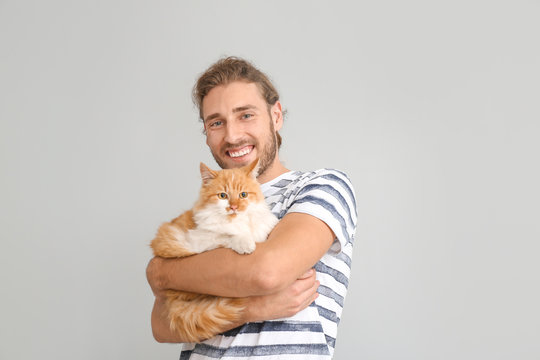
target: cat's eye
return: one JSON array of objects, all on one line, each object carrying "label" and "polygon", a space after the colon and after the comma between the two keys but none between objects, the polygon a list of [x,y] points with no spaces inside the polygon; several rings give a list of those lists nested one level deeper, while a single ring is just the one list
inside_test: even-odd
[{"label": "cat's eye", "polygon": [[247,192],[241,192],[239,195],[240,198],[247,198],[248,194]]},{"label": "cat's eye", "polygon": [[220,199],[226,199],[228,198],[228,194],[223,192],[221,193],[219,193],[218,196]]}]

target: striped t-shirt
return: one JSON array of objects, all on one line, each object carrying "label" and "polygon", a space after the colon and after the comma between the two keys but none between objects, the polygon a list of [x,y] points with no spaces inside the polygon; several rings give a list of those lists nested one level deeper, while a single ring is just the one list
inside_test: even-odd
[{"label": "striped t-shirt", "polygon": [[197,344],[192,343],[184,344],[180,360],[216,359],[305,360],[330,360],[334,351],[338,327],[344,303],[350,273],[354,234],[356,229],[356,207],[354,191],[350,181],[344,173],[330,169],[322,169],[311,172],[290,171],[260,186],[273,213],[280,218],[291,212],[305,213],[321,219],[332,229],[336,238],[329,250],[315,266],[320,285],[318,289],[319,296],[311,305],[292,317],[268,321],[247,323],[237,328]]}]

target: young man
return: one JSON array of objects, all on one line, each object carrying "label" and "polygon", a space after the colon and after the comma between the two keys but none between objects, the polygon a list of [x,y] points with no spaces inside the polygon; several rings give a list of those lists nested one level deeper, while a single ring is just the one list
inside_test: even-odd
[{"label": "young man", "polygon": [[280,220],[265,242],[259,244],[251,255],[240,255],[229,249],[218,249],[181,259],[152,259],[147,269],[148,280],[156,297],[152,318],[153,335],[159,342],[185,342],[170,332],[167,319],[163,316],[164,290],[173,289],[231,297],[249,297],[250,301],[243,321],[227,332],[197,344],[184,344],[180,359],[331,359],[334,349],[338,326],[347,289],[351,263],[353,238],[356,227],[356,207],[353,189],[346,175],[336,170],[324,169],[308,172],[290,171],[280,162],[278,151],[282,141],[278,132],[283,124],[283,114],[277,91],[265,75],[245,60],[232,57],[220,60],[209,68],[199,79],[194,89],[194,99],[199,108],[205,131],[207,144],[217,163],[223,168],[240,167],[260,158],[260,170],[258,178],[267,202]]}]

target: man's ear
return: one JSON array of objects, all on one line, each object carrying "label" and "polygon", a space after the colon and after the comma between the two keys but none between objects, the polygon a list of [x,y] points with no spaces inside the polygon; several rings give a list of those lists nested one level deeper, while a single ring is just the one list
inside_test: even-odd
[{"label": "man's ear", "polygon": [[200,171],[202,180],[204,185],[207,185],[210,181],[216,177],[217,173],[206,166],[205,164],[201,162],[200,165]]},{"label": "man's ear", "polygon": [[273,106],[272,104],[270,111],[275,131],[279,131],[281,128],[283,124],[283,115],[281,103],[278,100]]}]

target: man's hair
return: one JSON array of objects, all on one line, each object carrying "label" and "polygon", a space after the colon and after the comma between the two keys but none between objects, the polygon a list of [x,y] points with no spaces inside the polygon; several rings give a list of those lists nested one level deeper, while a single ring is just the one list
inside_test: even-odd
[{"label": "man's hair", "polygon": [[[279,94],[267,76],[248,61],[238,57],[231,56],[222,58],[208,68],[198,79],[193,89],[193,100],[199,111],[200,120],[203,120],[202,107],[202,103],[205,96],[215,87],[221,85],[226,85],[235,81],[241,81],[249,83],[254,83],[258,88],[267,105],[268,109],[279,100]],[[282,140],[280,135],[276,132],[278,147],[280,147]]]}]

